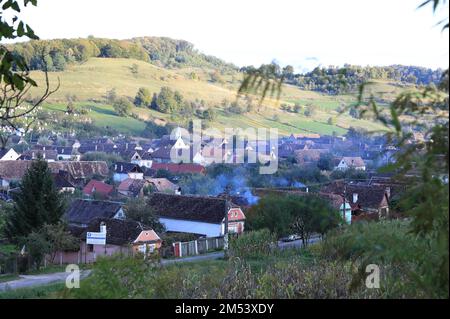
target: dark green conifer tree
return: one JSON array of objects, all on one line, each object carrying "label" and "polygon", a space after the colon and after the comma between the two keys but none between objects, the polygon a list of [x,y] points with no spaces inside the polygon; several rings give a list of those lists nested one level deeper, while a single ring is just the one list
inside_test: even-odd
[{"label": "dark green conifer tree", "polygon": [[38,230],[45,224],[53,225],[59,222],[64,212],[64,202],[62,198],[55,187],[47,162],[41,158],[31,164],[28,170],[25,174],[20,185],[20,190],[14,198],[15,201],[13,210],[8,217],[6,228],[6,235],[12,240],[18,240],[20,237],[29,235],[33,230]]}]

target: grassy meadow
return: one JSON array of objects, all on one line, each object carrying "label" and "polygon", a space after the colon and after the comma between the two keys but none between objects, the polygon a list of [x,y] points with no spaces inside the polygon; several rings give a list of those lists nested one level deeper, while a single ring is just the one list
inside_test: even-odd
[{"label": "grassy meadow", "polygon": [[[132,111],[140,119],[120,117],[114,112],[113,107],[105,102],[106,92],[114,88],[119,96],[133,98],[140,87],[148,88],[152,92],[158,92],[165,85],[177,90],[188,100],[202,100],[217,110],[217,119],[209,126],[222,130],[226,127],[245,128],[273,127],[278,129],[280,135],[310,132],[322,134],[331,134],[335,132],[339,135],[344,134],[352,126],[374,131],[384,128],[370,119],[355,119],[347,114],[341,114],[336,110],[354,104],[357,98],[352,94],[332,96],[310,91],[306,91],[290,85],[284,85],[280,101],[267,99],[262,106],[250,113],[238,114],[226,114],[221,105],[222,100],[234,101],[241,77],[239,73],[223,75],[223,82],[210,83],[208,75],[212,70],[197,68],[175,69],[166,69],[141,61],[130,59],[117,59],[91,58],[85,63],[72,65],[62,72],[49,72],[50,85],[55,87],[59,78],[61,84],[60,89],[47,100],[44,109],[55,111],[64,111],[67,104],[67,95],[76,96],[76,106],[88,109],[88,116],[94,120],[95,126],[110,127],[126,134],[138,135],[145,127],[144,121],[151,120],[159,124],[177,121],[171,115],[144,108],[134,107]],[[387,82],[380,81],[371,87],[372,92],[379,92],[380,100],[391,100],[402,89]],[[314,109],[314,113],[308,117],[303,114],[303,109],[300,113],[288,112],[281,109],[280,104],[294,105],[296,103]],[[32,76],[39,83],[43,83],[43,72],[33,71]],[[130,68],[134,64],[138,64],[138,74],[133,74]],[[32,91],[32,96],[38,95],[41,87]],[[328,123],[329,117],[333,119],[332,125]],[[196,75],[193,80],[192,73]]]}]

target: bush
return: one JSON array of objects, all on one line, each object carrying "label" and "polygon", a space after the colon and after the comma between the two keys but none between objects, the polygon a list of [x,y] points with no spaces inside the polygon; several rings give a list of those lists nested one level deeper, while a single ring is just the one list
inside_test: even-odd
[{"label": "bush", "polygon": [[127,116],[130,112],[132,108],[133,105],[132,104],[126,97],[121,97],[117,99],[116,99],[114,103],[113,102],[113,107],[118,116]]},{"label": "bush", "polygon": [[277,241],[275,236],[267,229],[262,229],[262,230],[246,232],[236,238],[232,238],[230,241],[230,255],[235,257],[244,258],[258,258],[264,256],[268,256],[273,252],[274,245]]},{"label": "bush", "polygon": [[435,243],[414,235],[410,231],[410,221],[385,221],[374,223],[360,222],[329,234],[320,245],[321,254],[323,258],[330,260],[350,261],[359,267],[359,275],[355,277],[354,281],[360,280],[367,264],[376,264],[384,268],[386,273],[384,286],[390,289],[386,292],[389,296],[396,295],[401,297],[408,296],[418,298],[448,298],[448,282],[447,289],[439,290],[435,284],[435,277],[440,275],[434,269],[433,265],[437,257]]}]

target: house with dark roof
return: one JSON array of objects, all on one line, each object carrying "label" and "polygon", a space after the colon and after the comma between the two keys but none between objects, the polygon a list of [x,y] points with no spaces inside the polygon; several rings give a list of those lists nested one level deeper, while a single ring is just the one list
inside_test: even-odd
[{"label": "house with dark roof", "polygon": [[[68,263],[94,263],[99,256],[111,256],[117,254],[122,254],[128,256],[139,254],[148,255],[157,252],[161,248],[162,241],[158,234],[151,228],[135,221],[110,218],[97,217],[91,220],[87,227],[69,226],[69,230],[72,235],[80,239],[80,245],[78,250],[70,252],[57,252],[57,262]],[[106,244],[102,245],[86,244],[87,233],[106,232]]]},{"label": "house with dark roof", "polygon": [[57,173],[52,173],[52,177],[56,188],[60,193],[74,193],[76,188],[74,184],[70,182],[67,178],[67,174],[65,171],[61,171]]},{"label": "house with dark roof", "polygon": [[167,144],[155,150],[151,155],[154,162],[161,163],[170,163],[171,161],[171,150],[173,145],[169,144]]},{"label": "house with dark roof", "polygon": [[153,161],[152,153],[147,151],[146,151],[135,152],[140,155],[139,156],[139,157],[131,159],[131,163],[133,163],[143,167],[151,168]]},{"label": "house with dark roof", "polygon": [[223,236],[225,231],[225,218],[227,213],[229,222],[228,225],[229,232],[243,233],[245,222],[245,216],[240,208],[223,198],[159,193],[153,193],[148,199],[147,204],[154,212],[167,231],[174,232],[192,233],[208,237],[214,237]]},{"label": "house with dark roof", "polygon": [[125,214],[122,207],[122,203],[108,201],[90,200],[77,199],[72,202],[69,208],[66,212],[64,217],[68,224],[76,226],[87,227],[92,220],[96,218],[102,218],[125,219]]},{"label": "house with dark roof", "polygon": [[112,167],[113,175],[114,173],[113,178],[115,182],[121,182],[124,180],[128,178],[137,179],[143,179],[144,177],[144,173],[140,166],[136,164],[132,163],[124,162],[116,162]]},{"label": "house with dark roof", "polygon": [[41,157],[46,161],[49,162],[53,162],[57,160],[57,151],[55,150],[47,149],[43,150],[39,150],[33,149],[34,150],[29,150],[25,152],[20,156],[20,160],[35,160]]},{"label": "house with dark roof", "polygon": [[321,189],[322,192],[330,193],[340,195],[341,197],[345,195],[347,201],[350,204],[353,216],[357,216],[363,213],[368,214],[375,214],[380,218],[385,217],[389,217],[390,209],[389,210],[390,192],[390,188],[383,185],[348,184],[341,182],[336,182],[326,186]]}]

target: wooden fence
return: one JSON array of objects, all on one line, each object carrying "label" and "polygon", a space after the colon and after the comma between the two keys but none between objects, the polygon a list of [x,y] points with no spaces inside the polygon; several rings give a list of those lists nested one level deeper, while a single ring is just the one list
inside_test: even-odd
[{"label": "wooden fence", "polygon": [[174,257],[178,257],[193,256],[195,255],[204,254],[211,251],[219,250],[223,249],[224,245],[224,241],[223,237],[210,237],[208,238],[202,238],[195,240],[187,242],[177,242],[173,244]]}]

